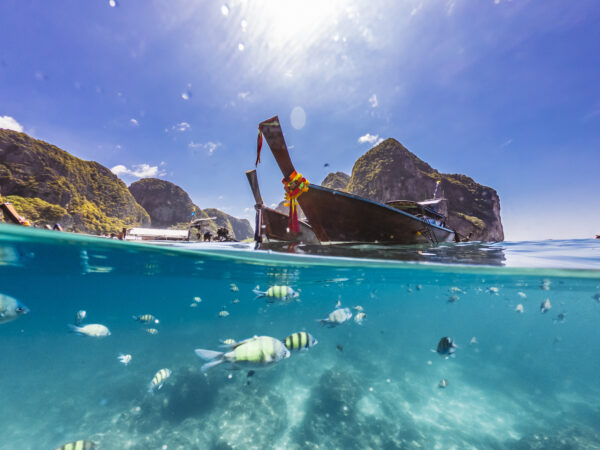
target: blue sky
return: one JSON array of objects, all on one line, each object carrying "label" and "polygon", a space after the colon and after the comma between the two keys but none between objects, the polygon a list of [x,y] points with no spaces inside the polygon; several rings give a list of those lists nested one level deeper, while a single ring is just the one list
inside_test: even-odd
[{"label": "blue sky", "polygon": [[[201,208],[216,207],[239,217],[253,218],[253,200],[243,171],[254,167],[257,123],[278,113],[296,166],[311,182],[319,183],[329,171],[351,172],[354,161],[381,138],[393,137],[442,173],[463,173],[498,190],[506,238],[510,240],[587,237],[600,233],[600,9],[596,1],[505,1],[256,0],[206,1],[177,0],[3,0],[0,4],[0,127],[16,128],[58,146],[83,159],[94,160],[117,171],[128,184],[143,175],[159,176],[183,187]],[[268,150],[264,152],[258,174],[266,203],[278,203],[283,197],[280,174]]]}]

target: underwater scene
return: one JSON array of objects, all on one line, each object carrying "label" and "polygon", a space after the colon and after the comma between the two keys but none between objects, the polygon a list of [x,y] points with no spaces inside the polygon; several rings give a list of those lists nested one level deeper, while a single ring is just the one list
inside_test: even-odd
[{"label": "underwater scene", "polygon": [[[163,246],[127,242],[0,225],[0,449],[52,449],[79,441],[67,448],[134,449],[583,449],[600,448],[600,243],[570,241],[573,257],[566,257],[562,268],[560,254],[550,251],[549,264],[507,265],[505,261],[529,259],[537,251],[543,255],[544,243],[465,247],[462,252],[483,264],[461,264],[458,258],[443,260],[440,247],[431,250],[432,261],[422,261],[428,252],[419,248],[413,261],[400,261],[254,251],[245,245]],[[476,255],[493,252],[492,264]],[[443,247],[451,254],[456,243]]]}]

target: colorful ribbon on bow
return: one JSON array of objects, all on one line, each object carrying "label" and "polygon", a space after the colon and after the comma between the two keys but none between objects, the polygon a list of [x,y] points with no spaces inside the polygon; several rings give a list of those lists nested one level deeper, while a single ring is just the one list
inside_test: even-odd
[{"label": "colorful ribbon on bow", "polygon": [[299,227],[297,211],[297,200],[301,194],[309,190],[309,182],[300,174],[295,171],[282,180],[284,186],[286,203],[284,205],[289,207],[289,222],[288,226],[291,232],[295,233],[299,233]]}]

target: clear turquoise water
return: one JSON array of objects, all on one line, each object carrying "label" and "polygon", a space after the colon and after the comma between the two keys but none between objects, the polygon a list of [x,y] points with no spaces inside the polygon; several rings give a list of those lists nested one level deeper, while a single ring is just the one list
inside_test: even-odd
[{"label": "clear turquoise water", "polygon": [[[364,448],[600,448],[600,303],[593,297],[600,292],[600,243],[593,241],[567,241],[421,249],[401,249],[408,259],[437,263],[378,261],[248,251],[248,246],[152,246],[7,226],[0,226],[0,292],[17,298],[31,310],[29,314],[0,327],[0,449],[50,449],[76,439],[92,439],[104,449]],[[220,339],[265,335],[281,338],[306,329],[320,341],[316,347],[248,376],[247,371],[217,367],[203,374],[194,348],[219,349]],[[315,322],[333,310],[338,300],[346,307],[363,306],[367,317],[362,327],[353,322],[327,329]],[[264,289],[279,283],[301,290],[301,302],[269,306],[251,292],[258,285]],[[106,324],[113,334],[102,340],[70,334],[67,326],[81,308],[88,312],[87,322]],[[444,359],[432,351],[442,336],[453,336],[459,347],[454,358]],[[159,318],[158,335],[150,335],[131,316],[149,312]],[[147,385],[160,368],[169,368],[173,373],[159,392],[149,395]],[[553,309],[542,315],[539,303],[549,297]],[[128,367],[117,360],[120,353],[133,355]],[[464,266],[455,264],[462,259],[489,264]],[[448,302],[452,288],[462,289],[455,302]],[[224,306],[231,315],[223,319],[218,314]],[[449,382],[445,390],[437,387],[442,378]],[[514,310],[520,302],[524,308],[522,315]],[[231,292],[230,283],[238,285],[239,292]],[[372,248],[367,256],[378,256]]]}]

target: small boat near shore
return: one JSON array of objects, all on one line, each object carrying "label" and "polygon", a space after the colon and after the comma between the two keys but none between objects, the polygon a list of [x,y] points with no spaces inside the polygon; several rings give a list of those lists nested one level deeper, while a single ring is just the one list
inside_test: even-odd
[{"label": "small boat near shore", "polygon": [[318,244],[319,242],[310,225],[303,221],[299,221],[299,232],[295,233],[291,232],[289,226],[289,216],[277,210],[267,207],[264,203],[260,192],[256,170],[253,169],[246,172],[247,177],[255,200],[256,217],[255,230],[255,241],[262,243],[277,242],[289,242],[291,243],[300,242],[308,244]]},{"label": "small boat near shore", "polygon": [[[456,240],[456,232],[445,225],[445,217],[434,210],[437,200],[420,202],[402,200],[390,202],[386,204],[341,191],[307,183],[295,169],[289,154],[278,117],[276,116],[259,124],[259,150],[264,136],[284,177],[283,182],[289,192],[293,192],[313,231],[320,242],[352,242],[414,244],[447,242]],[[304,180],[301,193],[298,193],[299,180]]]}]

